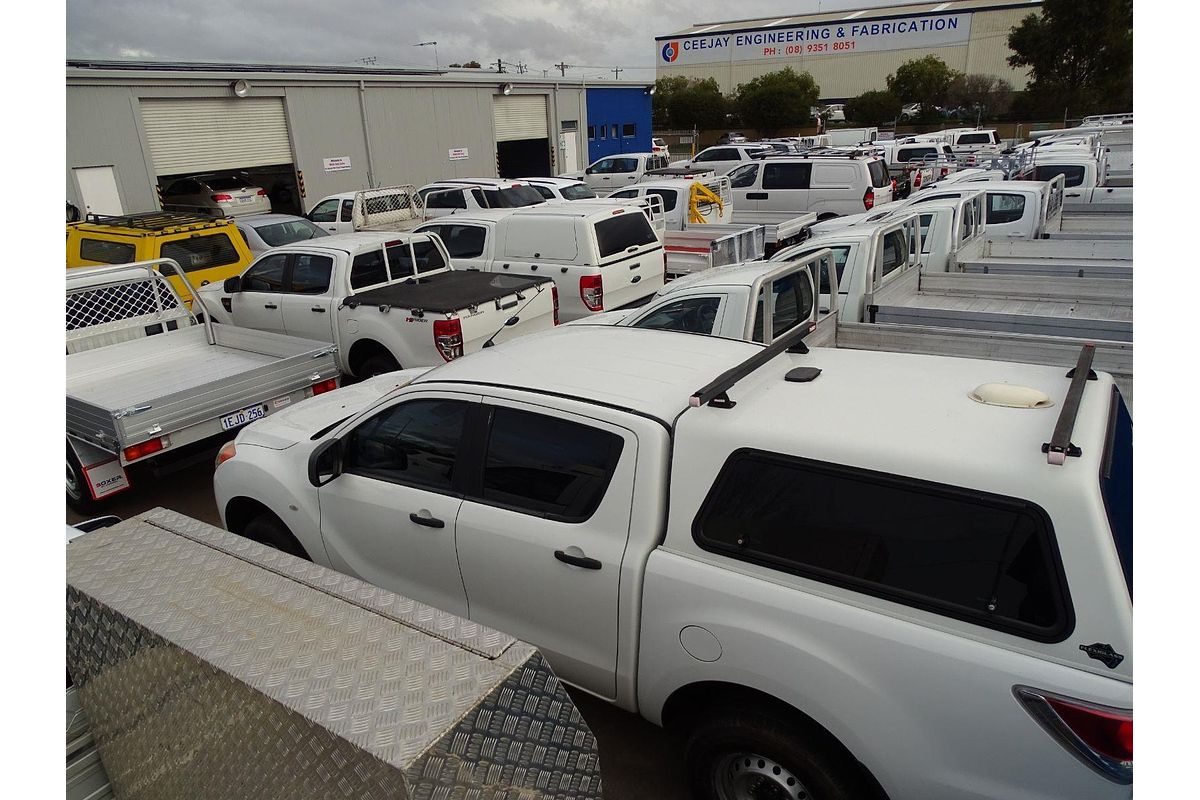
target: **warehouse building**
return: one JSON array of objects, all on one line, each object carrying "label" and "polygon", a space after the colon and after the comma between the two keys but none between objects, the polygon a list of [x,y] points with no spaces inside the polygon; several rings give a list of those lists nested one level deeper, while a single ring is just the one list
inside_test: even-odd
[{"label": "warehouse building", "polygon": [[[179,178],[212,174],[246,177],[267,190],[274,210],[301,214],[327,194],[384,186],[425,183],[453,177],[515,177],[559,174],[588,166],[590,142],[584,139],[593,106],[602,109],[604,130],[625,133],[616,143],[623,150],[650,150],[650,93],[645,83],[606,81],[598,88],[581,81],[471,70],[434,72],[363,67],[68,61],[66,102],[67,201],[88,213],[117,214],[160,209],[159,190]],[[594,90],[602,93],[594,103],[589,97]]]},{"label": "warehouse building", "polygon": [[823,102],[848,99],[866,91],[886,88],[886,77],[907,61],[935,54],[954,69],[970,74],[983,74],[1003,78],[1021,90],[1028,81],[1028,73],[1008,67],[1007,33],[1028,14],[1040,12],[1042,0],[951,0],[832,12],[699,24],[655,39],[657,77],[680,76],[699,79],[715,78],[725,94],[758,76],[787,67],[811,73],[820,88]]}]

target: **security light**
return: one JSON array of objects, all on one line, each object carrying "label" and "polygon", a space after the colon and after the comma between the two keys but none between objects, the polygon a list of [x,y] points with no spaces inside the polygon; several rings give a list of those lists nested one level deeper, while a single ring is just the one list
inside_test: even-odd
[{"label": "security light", "polygon": [[507,96],[511,94],[514,88],[512,83],[505,83],[501,84],[499,88],[502,94]]}]

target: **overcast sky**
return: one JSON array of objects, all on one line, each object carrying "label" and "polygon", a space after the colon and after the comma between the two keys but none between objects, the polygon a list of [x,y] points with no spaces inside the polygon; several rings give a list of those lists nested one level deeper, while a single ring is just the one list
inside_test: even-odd
[{"label": "overcast sky", "polygon": [[[434,47],[412,47],[416,42],[435,41],[439,65],[465,61],[526,63],[534,75],[565,60],[569,77],[613,77],[612,67],[624,67],[621,79],[653,79],[655,58],[654,36],[669,34],[695,23],[770,16],[784,17],[818,10],[818,0],[450,0],[94,0],[66,0],[66,49],[68,57],[153,59],[301,64],[356,63],[357,59],[374,57],[378,66],[434,66]],[[866,0],[820,0],[821,11],[890,4]]]}]

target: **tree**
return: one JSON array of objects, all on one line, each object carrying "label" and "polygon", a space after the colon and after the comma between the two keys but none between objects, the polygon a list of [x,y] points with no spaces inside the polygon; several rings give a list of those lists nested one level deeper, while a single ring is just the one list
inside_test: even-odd
[{"label": "tree", "polygon": [[655,83],[655,92],[652,99],[652,107],[653,127],[657,130],[664,130],[672,128],[672,121],[669,110],[673,98],[679,93],[687,89],[689,82],[688,78],[681,76],[670,76],[657,79]]},{"label": "tree", "polygon": [[463,68],[476,69],[481,69],[481,64],[477,61],[474,60],[466,62],[462,65]]},{"label": "tree", "polygon": [[921,117],[929,118],[936,115],[935,107],[945,105],[950,85],[962,74],[951,68],[937,56],[930,55],[923,58],[905,62],[891,75],[886,78],[888,90],[904,103],[921,103]]},{"label": "tree", "polygon": [[1014,95],[1013,85],[1004,79],[989,75],[971,74],[958,76],[951,84],[947,93],[947,103],[950,107],[962,109],[965,114],[964,118],[973,121],[977,119],[989,119],[1007,112],[1012,106]]},{"label": "tree", "polygon": [[1069,110],[1077,115],[1132,110],[1132,0],[1044,0],[1041,15],[1030,14],[1011,30],[1007,42],[1013,53],[1008,59],[1009,66],[1030,69],[1031,80],[1027,93],[1031,106],[1039,106],[1045,111]]},{"label": "tree", "polygon": [[846,120],[867,126],[877,126],[886,122],[892,122],[897,119],[901,111],[902,103],[898,97],[889,91],[878,90],[866,92],[846,101],[844,111]]},{"label": "tree", "polygon": [[790,66],[781,70],[765,74],[737,87],[736,108],[744,124],[768,135],[781,129],[798,127],[807,124],[810,119],[810,109],[819,101],[820,89],[809,72],[796,73]]},{"label": "tree", "polygon": [[682,88],[675,87],[669,94],[666,107],[671,127],[684,128],[710,129],[722,127],[725,123],[728,101],[722,93],[714,77],[701,80],[695,79],[681,79],[687,82]]}]

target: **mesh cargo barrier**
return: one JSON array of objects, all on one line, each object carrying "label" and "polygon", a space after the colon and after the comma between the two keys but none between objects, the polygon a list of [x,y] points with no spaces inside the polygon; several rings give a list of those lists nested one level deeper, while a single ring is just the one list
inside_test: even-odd
[{"label": "mesh cargo barrier", "polygon": [[67,548],[67,661],[116,797],[120,800],[206,798],[324,798],[454,800],[535,800],[602,797],[597,744],[585,721],[536,649],[506,635],[160,508],[74,540]]}]

